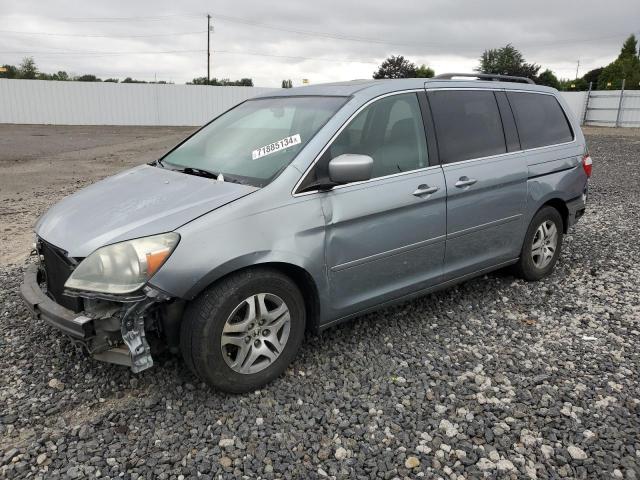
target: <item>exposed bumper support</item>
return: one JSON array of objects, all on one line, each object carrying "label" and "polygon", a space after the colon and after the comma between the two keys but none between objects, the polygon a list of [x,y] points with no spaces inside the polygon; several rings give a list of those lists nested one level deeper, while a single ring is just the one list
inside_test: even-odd
[{"label": "exposed bumper support", "polygon": [[122,337],[129,349],[131,364],[131,369],[135,374],[153,366],[153,360],[150,351],[150,347],[146,339],[144,327],[144,317],[145,311],[155,302],[151,298],[137,303],[128,308],[122,320],[121,327]]},{"label": "exposed bumper support", "polygon": [[120,322],[122,339],[126,345],[112,348],[100,341],[100,319],[94,319],[82,314],[78,314],[58,304],[44,293],[40,287],[38,265],[31,265],[25,271],[24,280],[20,288],[21,295],[33,318],[42,320],[72,338],[75,343],[82,345],[93,358],[106,362],[129,366],[136,373],[151,367],[153,363],[149,345],[146,339],[144,327],[144,316],[148,308],[159,300],[145,297],[143,300],[129,304]]}]

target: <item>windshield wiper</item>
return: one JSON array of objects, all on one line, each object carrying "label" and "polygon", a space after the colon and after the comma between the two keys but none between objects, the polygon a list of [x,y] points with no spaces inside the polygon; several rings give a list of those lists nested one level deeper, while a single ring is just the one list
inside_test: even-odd
[{"label": "windshield wiper", "polygon": [[240,180],[234,177],[229,175],[225,176],[222,172],[216,172],[205,169],[190,167],[186,167],[177,171],[187,174],[200,176],[208,178],[213,178],[218,181],[235,183],[240,184],[244,184]]},{"label": "windshield wiper", "polygon": [[[183,173],[211,178],[219,179],[222,174],[218,173],[204,169],[190,167],[186,167],[179,171]],[[221,179],[224,181],[224,178]]]}]

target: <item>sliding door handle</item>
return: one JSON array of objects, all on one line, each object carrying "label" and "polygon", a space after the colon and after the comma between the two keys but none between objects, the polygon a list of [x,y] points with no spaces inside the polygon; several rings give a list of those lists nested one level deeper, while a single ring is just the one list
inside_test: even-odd
[{"label": "sliding door handle", "polygon": [[434,186],[430,187],[426,184],[422,184],[418,186],[418,187],[413,193],[414,196],[418,196],[418,197],[432,194],[438,191],[440,187]]},{"label": "sliding door handle", "polygon": [[471,179],[465,176],[463,176],[459,178],[459,180],[455,183],[455,187],[459,188],[463,188],[474,184],[478,181],[475,179]]}]

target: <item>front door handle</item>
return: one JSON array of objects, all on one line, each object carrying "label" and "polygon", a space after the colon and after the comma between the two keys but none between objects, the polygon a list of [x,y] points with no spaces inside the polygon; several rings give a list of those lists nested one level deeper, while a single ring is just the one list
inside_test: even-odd
[{"label": "front door handle", "polygon": [[430,187],[426,184],[422,184],[418,186],[418,187],[413,193],[414,196],[418,196],[418,197],[432,194],[438,191],[440,187],[434,186]]},{"label": "front door handle", "polygon": [[463,176],[459,178],[459,180],[454,185],[458,188],[463,188],[474,184],[478,181],[475,179],[471,179],[466,176]]}]

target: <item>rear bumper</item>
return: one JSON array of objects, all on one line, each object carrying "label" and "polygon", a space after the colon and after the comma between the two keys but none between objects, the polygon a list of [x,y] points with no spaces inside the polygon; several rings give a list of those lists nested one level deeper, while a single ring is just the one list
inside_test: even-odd
[{"label": "rear bumper", "polygon": [[578,220],[582,217],[585,212],[588,195],[588,191],[585,189],[584,193],[580,196],[566,203],[567,208],[568,212],[568,223],[567,228],[571,227],[576,224]]},{"label": "rear bumper", "polygon": [[70,310],[58,304],[46,295],[40,287],[38,280],[38,265],[30,265],[25,272],[23,283],[21,284],[20,291],[22,297],[26,305],[31,312],[33,319],[40,319],[73,338],[79,340],[87,340],[95,335],[93,321],[91,318],[77,314]]}]

